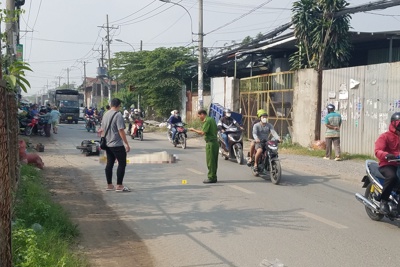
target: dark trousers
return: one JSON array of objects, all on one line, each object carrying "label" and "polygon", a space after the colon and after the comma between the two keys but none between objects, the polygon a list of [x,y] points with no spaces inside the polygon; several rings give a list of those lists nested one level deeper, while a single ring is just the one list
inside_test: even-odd
[{"label": "dark trousers", "polygon": [[381,173],[385,178],[383,186],[383,189],[381,197],[382,200],[388,200],[391,193],[398,180],[397,173],[396,175],[397,167],[398,166],[388,165],[386,166],[380,167],[379,170]]},{"label": "dark trousers", "polygon": [[118,147],[107,147],[106,151],[107,157],[107,164],[105,170],[106,177],[107,181],[107,184],[112,184],[113,167],[115,163],[115,159],[116,160],[118,161],[117,176],[117,185],[122,185],[125,173],[126,164],[127,158],[127,154],[124,146],[120,146]]}]

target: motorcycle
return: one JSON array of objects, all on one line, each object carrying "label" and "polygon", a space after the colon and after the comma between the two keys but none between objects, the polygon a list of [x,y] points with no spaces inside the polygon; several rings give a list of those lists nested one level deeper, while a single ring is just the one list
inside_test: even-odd
[{"label": "motorcycle", "polygon": [[221,132],[218,133],[218,139],[220,147],[219,152],[222,157],[226,160],[231,159],[229,158],[236,159],[236,160],[238,164],[242,164],[244,160],[243,149],[243,136],[242,131],[235,126],[226,129],[224,133],[228,135],[228,142],[229,146],[230,147],[226,148],[226,144]]},{"label": "motorcycle", "polygon": [[[365,205],[365,209],[367,214],[371,219],[375,221],[379,221],[385,216],[392,220],[400,220],[400,179],[394,187],[389,198],[388,204],[389,208],[389,213],[384,215],[380,208],[380,199],[382,191],[385,178],[379,171],[379,166],[377,162],[373,160],[366,160],[365,164],[366,174],[362,179],[363,184],[362,188],[366,188],[364,196],[358,193],[355,194],[356,199]],[[388,162],[399,162],[400,159],[396,159],[395,160],[391,160]]]},{"label": "motorcycle", "polygon": [[278,158],[278,145],[279,141],[275,140],[261,140],[261,144],[263,148],[263,152],[261,156],[257,165],[257,170],[254,166],[254,160],[253,160],[247,164],[251,169],[253,176],[259,176],[260,173],[265,174],[269,171],[270,178],[272,183],[276,185],[280,183],[281,177],[281,168],[280,161]]},{"label": "motorcycle", "polygon": [[[176,123],[175,126],[172,126],[167,132],[167,137],[170,142],[176,147],[178,145],[180,145],[182,149],[185,149],[186,147],[187,133],[187,129],[183,127],[187,124],[185,124],[180,122],[178,123]],[[172,138],[172,127],[174,127],[175,127],[177,131],[175,135],[175,139],[173,141]]]},{"label": "motorcycle", "polygon": [[86,129],[89,133],[92,129],[93,132],[96,132],[96,127],[97,121],[96,123],[96,118],[92,116],[91,116],[87,118],[86,123]]},{"label": "motorcycle", "polygon": [[32,128],[27,129],[27,128],[29,124],[33,120],[26,118],[21,118],[23,119],[19,119],[19,122],[20,134],[31,135],[32,131]]},{"label": "motorcycle", "polygon": [[34,116],[34,118],[28,123],[27,124],[25,128],[25,135],[30,136],[33,134],[31,133],[36,133],[37,135],[42,136],[50,137],[50,131],[51,125],[49,125],[47,119],[38,116]]},{"label": "motorcycle", "polygon": [[134,127],[133,132],[131,135],[131,138],[134,139],[136,137],[140,139],[140,141],[143,141],[143,130],[144,132],[143,120],[141,119],[135,119],[133,127]]}]

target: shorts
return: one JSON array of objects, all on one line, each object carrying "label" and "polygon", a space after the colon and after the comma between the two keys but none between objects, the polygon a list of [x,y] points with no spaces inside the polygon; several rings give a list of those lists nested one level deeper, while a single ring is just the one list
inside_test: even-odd
[{"label": "shorts", "polygon": [[52,124],[53,128],[58,126],[59,124],[59,122],[58,121],[54,121],[50,124]]},{"label": "shorts", "polygon": [[255,143],[255,150],[259,150],[257,149],[262,148],[264,152],[265,150],[265,146],[264,146],[260,143]]}]

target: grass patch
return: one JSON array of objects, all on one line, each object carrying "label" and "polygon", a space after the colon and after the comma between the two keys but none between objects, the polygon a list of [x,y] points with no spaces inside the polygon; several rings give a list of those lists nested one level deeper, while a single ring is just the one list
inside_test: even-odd
[{"label": "grass patch", "polygon": [[81,258],[76,254],[72,252],[72,246],[75,239],[79,233],[76,225],[71,222],[67,214],[62,207],[51,200],[50,195],[44,185],[39,172],[34,168],[25,164],[21,169],[21,179],[16,198],[16,203],[14,209],[14,216],[15,220],[12,229],[12,239],[13,261],[14,266],[33,266],[48,267],[53,266],[74,267],[88,266],[86,259]]},{"label": "grass patch", "polygon": [[[282,142],[284,143],[280,144],[279,151],[284,154],[291,154],[309,156],[317,157],[321,157],[321,158],[325,156],[325,150],[317,150],[310,148],[303,147],[298,144],[292,143]],[[341,157],[342,157],[343,160],[362,160],[364,161],[369,159],[376,160],[376,159],[372,157],[367,155],[357,154],[342,153]],[[332,159],[334,156],[334,154],[332,154]]]}]

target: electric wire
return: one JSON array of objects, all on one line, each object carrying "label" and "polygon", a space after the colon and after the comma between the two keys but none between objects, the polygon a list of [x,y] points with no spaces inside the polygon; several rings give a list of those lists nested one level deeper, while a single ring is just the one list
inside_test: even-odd
[{"label": "electric wire", "polygon": [[251,10],[245,13],[231,21],[203,35],[208,35],[221,29],[243,18],[250,14],[256,10],[266,5],[272,1],[273,0],[269,0],[263,3],[258,6],[257,6]]},{"label": "electric wire", "polygon": [[155,2],[157,2],[157,0],[155,0],[153,1],[142,8],[134,12],[127,16],[117,20],[110,22],[112,24],[125,19],[130,17],[143,10]]},{"label": "electric wire", "polygon": [[[42,2],[42,0],[40,0],[40,1],[37,14],[35,19],[34,22],[32,29],[34,30],[37,22],[37,20],[39,16],[41,8]],[[30,48],[29,52],[28,61],[29,61],[32,50],[32,46],[33,40],[31,40]],[[32,38],[34,33],[35,32],[32,32]]]}]

